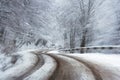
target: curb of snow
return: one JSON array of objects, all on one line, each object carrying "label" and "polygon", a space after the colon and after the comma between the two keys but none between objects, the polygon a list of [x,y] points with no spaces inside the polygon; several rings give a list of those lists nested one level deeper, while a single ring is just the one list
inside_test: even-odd
[{"label": "curb of snow", "polygon": [[52,75],[55,70],[57,66],[57,64],[55,60],[49,56],[47,55],[42,55],[45,63],[43,66],[34,73],[28,77],[23,80],[48,80],[51,75]]}]

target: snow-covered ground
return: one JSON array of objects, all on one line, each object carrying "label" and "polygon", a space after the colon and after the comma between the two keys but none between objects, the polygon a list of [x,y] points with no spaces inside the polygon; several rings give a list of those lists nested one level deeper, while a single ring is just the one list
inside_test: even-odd
[{"label": "snow-covered ground", "polygon": [[[76,53],[72,54],[64,53],[64,54],[56,50],[45,50],[32,49],[28,50],[15,53],[14,55],[18,55],[17,60],[14,64],[10,62],[12,61],[13,57],[9,57],[9,58],[2,54],[0,57],[1,57],[1,64],[0,80],[119,80],[120,78],[120,55],[118,54],[106,54],[94,53],[82,54]],[[4,66],[6,68],[3,70]]]}]

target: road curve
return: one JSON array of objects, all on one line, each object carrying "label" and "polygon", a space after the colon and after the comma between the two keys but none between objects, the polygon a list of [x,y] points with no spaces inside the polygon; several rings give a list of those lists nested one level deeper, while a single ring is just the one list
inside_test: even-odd
[{"label": "road curve", "polygon": [[[4,71],[0,77],[0,80],[120,80],[120,55],[112,55],[94,54],[66,54],[58,53],[60,54],[50,53],[46,53],[49,51],[45,51],[33,50],[35,51],[29,50],[31,51],[23,51],[16,54],[22,56],[19,58],[18,59],[14,65],[14,66]],[[21,60],[21,62],[18,61]]]}]

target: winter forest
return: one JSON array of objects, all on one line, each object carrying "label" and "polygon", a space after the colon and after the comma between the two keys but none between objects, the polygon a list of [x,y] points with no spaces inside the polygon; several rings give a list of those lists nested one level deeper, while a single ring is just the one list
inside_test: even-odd
[{"label": "winter forest", "polygon": [[63,48],[74,48],[79,47],[98,46],[108,46],[110,45],[119,46],[120,42],[120,11],[119,7],[120,5],[120,1],[118,0],[66,0],[20,0],[22,1],[16,0],[0,0],[0,48],[3,52],[7,53],[9,52],[13,52],[23,47],[25,48],[28,47],[49,48],[58,48],[56,49]]},{"label": "winter forest", "polygon": [[[80,53],[78,54],[85,53],[83,54],[90,53],[95,53],[110,54],[114,53],[115,54],[119,54],[120,50],[115,48],[116,49],[111,49],[111,48],[111,47],[115,47],[119,48],[120,46],[120,0],[0,0],[0,62],[0,74],[3,73],[1,70],[6,70],[17,63],[18,64],[22,62],[17,59],[21,58],[16,57],[17,53],[15,56],[12,55],[20,51],[23,51],[33,49],[37,49],[42,50],[42,49],[63,51],[65,54],[65,50],[68,49],[68,53]],[[22,80],[24,79],[20,79],[16,78],[15,79],[8,77],[6,78],[0,77],[0,80]],[[58,78],[54,79],[52,78],[48,80],[88,80],[88,79],[60,79]],[[119,79],[112,77],[114,78],[108,79],[91,79],[89,78],[89,80],[119,80],[120,76]],[[77,50],[72,50],[77,48],[81,48],[83,47],[88,48],[88,47],[91,49],[83,50],[85,49]],[[29,78],[25,79],[23,80],[46,80],[48,79],[37,79],[33,78],[27,79]],[[97,49],[95,48],[98,47],[102,47],[104,48]],[[104,47],[109,47],[110,49],[104,49],[106,48]],[[12,59],[13,63],[9,63]],[[43,56],[43,58],[45,57],[47,56]],[[50,58],[46,58],[44,59],[48,59]],[[23,61],[24,63],[24,58]],[[120,65],[119,68],[120,70]]]}]

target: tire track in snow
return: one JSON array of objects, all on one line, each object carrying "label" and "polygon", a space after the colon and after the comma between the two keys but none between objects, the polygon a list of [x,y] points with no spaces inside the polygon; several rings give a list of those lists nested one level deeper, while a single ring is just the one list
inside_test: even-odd
[{"label": "tire track in snow", "polygon": [[103,80],[99,72],[94,66],[96,64],[91,64],[90,62],[83,60],[79,58],[79,59],[73,56],[61,54],[64,56],[66,56],[76,60],[80,62],[81,63],[82,63],[89,68],[92,72],[95,78],[95,80]]},{"label": "tire track in snow", "polygon": [[[30,52],[32,51],[27,51],[28,54],[22,54],[23,56],[23,64],[19,64],[16,66],[15,66],[7,71],[4,71],[6,72],[2,74],[6,75],[4,77],[0,76],[0,80],[119,80],[120,78],[120,65],[116,66],[117,65],[115,64],[120,62],[119,57],[116,63],[114,64],[115,61],[112,62],[114,63],[111,63],[115,65],[115,66],[109,66],[106,62],[102,62],[98,60],[100,60],[104,58],[96,59],[95,59],[97,55],[95,53],[94,55],[84,54],[81,55],[77,54],[61,54],[47,53],[47,51],[36,51]],[[109,60],[110,59],[105,59],[105,60]],[[95,55],[95,57],[91,57],[94,56]],[[115,57],[114,60],[116,59]],[[12,71],[15,70],[17,71]],[[98,57],[100,57],[99,55]],[[106,58],[106,56],[104,57]],[[97,59],[98,61],[96,61]],[[16,68],[17,66],[17,70]],[[102,63],[99,63],[100,62]],[[21,70],[18,70],[19,69]],[[6,73],[7,72],[9,73]]]},{"label": "tire track in snow", "polygon": [[39,69],[29,76],[24,79],[25,80],[48,80],[51,76],[55,70],[57,66],[57,64],[55,60],[51,57],[47,55],[44,54],[42,55],[44,60],[44,65]]},{"label": "tire track in snow", "polygon": [[57,64],[57,69],[56,70],[49,80],[95,80],[95,79],[90,69],[83,64],[74,59],[72,59],[72,58],[60,55],[58,55],[48,54],[51,56],[56,60],[58,65]]},{"label": "tire track in snow", "polygon": [[81,54],[83,55],[79,54],[68,54],[70,55],[61,54],[75,59],[76,59],[81,62],[83,63],[90,68],[91,68],[91,71],[92,69],[94,76],[95,74],[96,79],[98,80],[102,79],[103,80],[120,80],[120,62],[119,64],[120,60],[120,55],[110,55],[96,54],[89,54],[91,55],[87,54]]},{"label": "tire track in snow", "polygon": [[36,64],[35,63],[35,67],[34,67],[29,71],[21,76],[15,79],[18,80],[22,80],[28,76],[29,76],[42,67],[43,64],[44,66],[44,60],[42,55],[41,54],[37,54],[38,60]]}]

